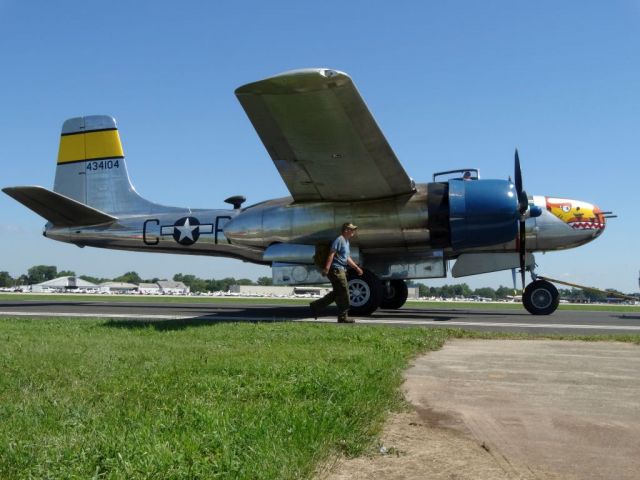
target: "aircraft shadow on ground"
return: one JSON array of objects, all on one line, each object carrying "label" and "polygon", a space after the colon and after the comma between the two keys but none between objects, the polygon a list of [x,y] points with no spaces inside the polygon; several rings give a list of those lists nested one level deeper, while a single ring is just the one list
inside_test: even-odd
[{"label": "aircraft shadow on ground", "polygon": [[238,323],[277,323],[290,322],[292,319],[266,320],[257,320],[235,319],[225,317],[221,318],[217,318],[209,316],[196,317],[183,319],[153,320],[111,319],[101,325],[108,328],[125,329],[130,329],[134,330],[152,328],[157,331],[167,331],[184,330],[188,328],[200,327],[204,327],[216,325]]},{"label": "aircraft shadow on ground", "polygon": [[[111,328],[123,328],[136,329],[153,328],[159,331],[178,330],[194,327],[210,326],[218,324],[241,323],[280,323],[289,322],[302,318],[308,318],[309,312],[308,307],[257,306],[243,307],[228,305],[221,308],[217,305],[215,309],[203,307],[196,309],[205,311],[200,315],[195,315],[191,318],[175,319],[135,319],[135,313],[132,314],[130,319],[110,319],[101,325]],[[186,310],[179,313],[188,315],[195,309],[191,306]],[[157,305],[153,308],[162,308]]]}]

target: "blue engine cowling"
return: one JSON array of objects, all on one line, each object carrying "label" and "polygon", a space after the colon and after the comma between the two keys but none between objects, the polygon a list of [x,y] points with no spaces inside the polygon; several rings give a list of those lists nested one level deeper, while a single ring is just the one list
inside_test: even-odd
[{"label": "blue engine cowling", "polygon": [[511,241],[517,236],[518,228],[517,221],[519,217],[517,196],[515,187],[510,181],[493,179],[465,181],[457,179],[451,179],[448,183],[449,216],[450,236],[451,246],[455,249],[460,249],[492,245]]}]

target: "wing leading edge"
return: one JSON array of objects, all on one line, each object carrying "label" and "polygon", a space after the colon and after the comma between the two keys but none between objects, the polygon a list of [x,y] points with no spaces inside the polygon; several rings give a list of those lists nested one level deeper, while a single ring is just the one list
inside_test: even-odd
[{"label": "wing leading edge", "polygon": [[414,191],[414,185],[392,150],[349,76],[342,72],[325,69],[307,69],[288,72],[237,88],[235,93],[267,150],[295,201],[349,201],[374,199],[408,194]]}]

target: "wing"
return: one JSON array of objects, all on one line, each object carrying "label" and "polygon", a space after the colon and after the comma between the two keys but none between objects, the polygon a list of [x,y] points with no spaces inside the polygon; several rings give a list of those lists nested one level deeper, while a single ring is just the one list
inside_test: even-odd
[{"label": "wing", "polygon": [[395,155],[348,75],[337,71],[325,69],[307,69],[289,72],[240,87],[235,93],[271,157],[295,201],[344,201],[363,200],[396,196],[413,192],[414,184]]}]

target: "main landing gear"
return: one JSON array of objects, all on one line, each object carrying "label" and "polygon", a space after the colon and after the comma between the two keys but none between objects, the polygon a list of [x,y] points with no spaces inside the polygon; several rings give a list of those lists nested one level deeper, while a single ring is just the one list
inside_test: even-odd
[{"label": "main landing gear", "polygon": [[350,314],[354,315],[365,316],[370,315],[379,308],[388,309],[398,309],[402,307],[407,300],[408,290],[406,283],[402,280],[396,279],[383,282],[372,272],[368,270],[364,270],[362,276],[358,276],[353,270],[349,270],[348,275],[348,284],[350,300]]},{"label": "main landing gear", "polygon": [[408,296],[408,288],[404,280],[394,279],[385,282],[383,286],[383,294],[380,306],[383,309],[400,309],[405,303]]},{"label": "main landing gear", "polygon": [[358,316],[367,316],[372,314],[380,305],[382,297],[382,285],[378,277],[372,272],[365,269],[362,276],[358,276],[354,270],[349,270],[347,276],[348,286],[350,301],[350,308],[349,313]]}]

